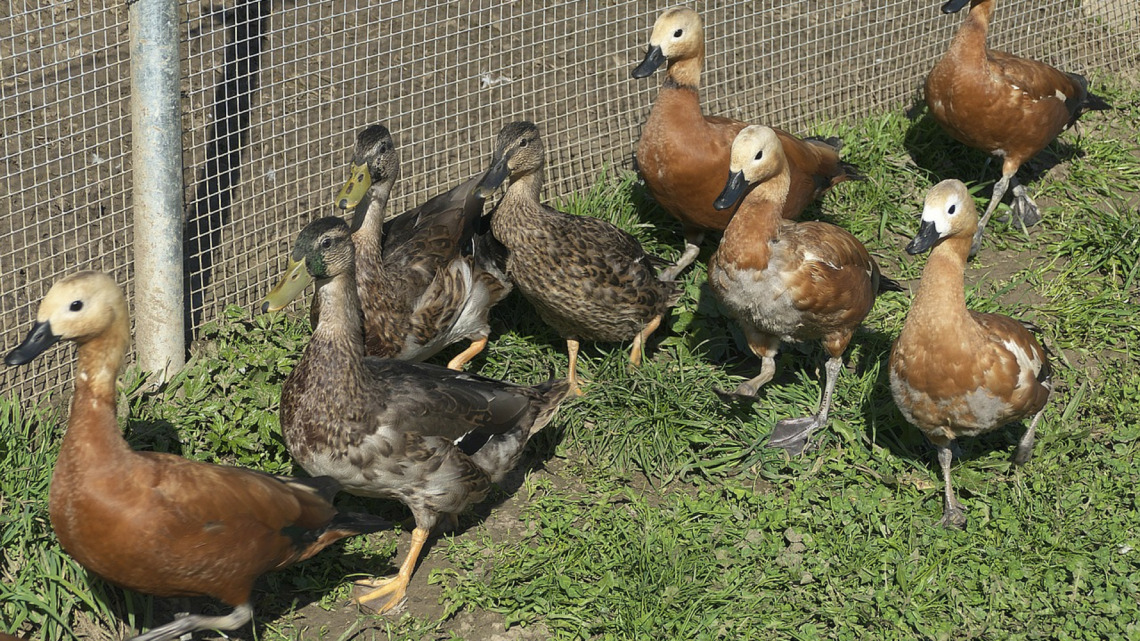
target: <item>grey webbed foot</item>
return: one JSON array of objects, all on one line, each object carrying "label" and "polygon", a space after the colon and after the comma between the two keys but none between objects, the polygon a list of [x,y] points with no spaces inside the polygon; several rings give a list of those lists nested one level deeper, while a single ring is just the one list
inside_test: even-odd
[{"label": "grey webbed foot", "polygon": [[813,416],[780,420],[774,427],[768,441],[768,446],[782,448],[792,456],[797,456],[803,453],[808,448],[810,436],[819,426],[819,420]]}]

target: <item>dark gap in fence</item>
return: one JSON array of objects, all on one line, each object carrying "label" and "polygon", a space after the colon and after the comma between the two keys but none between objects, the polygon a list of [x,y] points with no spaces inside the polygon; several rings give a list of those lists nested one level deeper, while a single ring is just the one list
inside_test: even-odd
[{"label": "dark gap in fence", "polygon": [[214,92],[213,119],[204,163],[200,173],[195,197],[188,209],[184,238],[184,268],[186,295],[186,345],[190,344],[202,319],[206,289],[213,277],[214,255],[218,248],[223,228],[230,220],[233,196],[232,191],[240,181],[240,156],[249,131],[252,97],[257,89],[264,41],[269,30],[270,0],[244,0],[231,10],[223,13],[219,19],[228,24],[223,77]]}]

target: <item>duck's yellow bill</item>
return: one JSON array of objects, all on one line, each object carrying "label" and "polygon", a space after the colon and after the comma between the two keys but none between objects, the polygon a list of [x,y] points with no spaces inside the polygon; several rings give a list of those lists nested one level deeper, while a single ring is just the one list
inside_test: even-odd
[{"label": "duck's yellow bill", "polygon": [[263,312],[277,311],[285,307],[302,293],[309,283],[313,280],[306,267],[304,259],[300,260],[295,260],[291,257],[285,274],[281,281],[271,290],[264,300],[261,308]]},{"label": "duck's yellow bill", "polygon": [[352,164],[350,168],[350,177],[337,195],[335,201],[337,207],[343,210],[349,210],[355,208],[362,200],[372,184],[371,178],[367,165]]}]

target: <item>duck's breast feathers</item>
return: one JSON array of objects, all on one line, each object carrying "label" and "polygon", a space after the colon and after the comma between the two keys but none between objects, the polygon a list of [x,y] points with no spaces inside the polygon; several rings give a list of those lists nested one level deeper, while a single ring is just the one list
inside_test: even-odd
[{"label": "duck's breast feathers", "polygon": [[906,326],[893,347],[890,360],[892,390],[900,408],[909,420],[925,431],[935,430],[949,439],[977,434],[1033,415],[1043,407],[1050,393],[1049,364],[1043,349],[1017,321],[1001,315],[971,312],[954,333],[923,327]]}]

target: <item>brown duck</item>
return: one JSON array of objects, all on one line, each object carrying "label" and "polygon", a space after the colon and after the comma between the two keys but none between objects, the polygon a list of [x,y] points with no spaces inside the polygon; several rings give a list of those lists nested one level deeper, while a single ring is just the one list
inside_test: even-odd
[{"label": "brown duck", "polygon": [[1022,323],[1006,316],[969,311],[965,305],[964,270],[979,219],[972,198],[962,182],[948,179],[933,187],[926,198],[919,232],[905,250],[912,255],[930,251],[917,294],[890,355],[890,385],[895,401],[906,420],[918,427],[937,448],[946,492],[942,526],[960,528],[966,524],[965,512],[953,493],[950,476],[952,457],[951,445],[956,439],[990,432],[1008,423],[1033,417],[1017,448],[1013,462],[1021,465],[1031,458],[1037,425],[1052,390],[1050,363],[1043,348]]},{"label": "brown duck", "polygon": [[728,179],[716,207],[739,206],[709,264],[709,284],[714,294],[743,329],[750,348],[762,361],[760,374],[738,386],[735,395],[755,399],[759,388],[774,377],[775,359],[781,341],[821,340],[829,354],[824,391],[818,412],[814,416],[778,421],[768,443],[797,455],[805,449],[813,432],[825,425],[844,352],[858,326],[869,312],[878,292],[902,290],[898,283],[881,275],[878,266],[861,242],[846,230],[821,221],[794,222],[780,216],[788,193],[790,173],[779,136],[769,127],[751,126],[740,131],[733,144]]},{"label": "brown duck", "polygon": [[[729,170],[729,155],[734,138],[748,123],[724,117],[706,116],[702,113],[699,96],[699,83],[705,52],[702,18],[687,6],[664,10],[655,23],[644,60],[631,74],[636,78],[646,78],[667,61],[667,73],[641,134],[635,153],[638,170],[654,200],[669,213],[681,221],[686,244],[684,254],[662,276],[667,280],[674,278],[697,257],[704,231],[723,231],[736,210],[734,205],[720,211],[711,205],[720,193]],[[780,138],[788,163],[791,179],[781,215],[790,219],[797,218],[808,204],[836,184],[850,179],[862,179],[853,166],[839,160],[838,152],[841,144],[838,139],[800,139],[784,131],[773,129]]]},{"label": "brown duck", "polygon": [[254,581],[262,574],[308,558],[343,537],[389,527],[386,521],[369,515],[340,513],[329,503],[339,484],[327,477],[304,479],[272,476],[247,469],[196,462],[165,453],[133,451],[121,435],[116,416],[116,384],[130,340],[130,322],[125,297],[109,275],[83,271],[56,282],[40,305],[35,325],[22,345],[5,357],[8,365],[25,365],[60,339],[79,343],[76,382],[67,429],[50,485],[49,512],[52,526],[63,548],[87,569],[117,585],[155,596],[211,596],[234,608],[225,616],[190,615],[151,630],[134,641],[171,640],[201,629],[233,630],[252,620],[250,596]]},{"label": "brown duck", "polygon": [[951,0],[942,6],[943,13],[956,13],[968,4],[972,7],[945,55],[930,72],[925,81],[925,100],[933,117],[949,135],[966,145],[984,151],[1002,159],[1002,176],[994,186],[991,200],[978,226],[971,253],[977,252],[986,225],[1008,188],[1012,187],[1013,199],[1011,208],[1015,221],[1026,226],[1035,225],[1040,219],[1037,206],[1017,180],[1016,173],[1021,165],[1038,153],[1086,111],[1111,109],[1103,99],[1088,92],[1086,79],[1079,75],[1060,71],[1043,63],[986,48],[986,36],[996,0]]}]

